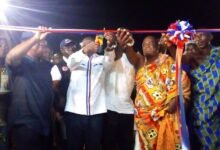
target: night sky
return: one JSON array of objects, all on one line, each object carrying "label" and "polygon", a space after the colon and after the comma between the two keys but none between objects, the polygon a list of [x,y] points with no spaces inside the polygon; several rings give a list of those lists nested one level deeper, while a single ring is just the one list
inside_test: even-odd
[{"label": "night sky", "polygon": [[[170,23],[174,22],[179,19],[182,20],[187,20],[196,28],[202,27],[205,28],[220,28],[220,0],[185,0],[180,1],[176,0],[137,0],[133,1],[129,0],[56,0],[15,0],[11,3],[16,6],[28,8],[29,9],[24,9],[12,7],[8,10],[7,15],[10,25],[25,26],[37,27],[39,25],[43,25],[55,28],[66,28],[101,29],[104,27],[107,29],[115,29],[119,27],[125,27],[131,29],[167,29]],[[51,34],[48,38],[51,46],[54,51],[59,50],[59,42],[64,38],[68,37],[80,41],[83,35],[69,34]],[[141,41],[145,35],[135,35],[136,43],[136,47],[139,47]],[[220,43],[220,33],[215,34],[215,43]],[[27,10],[32,9],[34,10]]]}]

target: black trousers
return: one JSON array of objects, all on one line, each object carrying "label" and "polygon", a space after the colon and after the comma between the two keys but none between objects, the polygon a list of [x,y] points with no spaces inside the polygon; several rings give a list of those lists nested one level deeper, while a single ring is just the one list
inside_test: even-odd
[{"label": "black trousers", "polygon": [[104,116],[104,132],[102,146],[102,150],[133,150],[134,148],[134,115],[132,114],[120,114],[116,112],[111,111],[107,111],[109,112]]},{"label": "black trousers", "polygon": [[11,149],[16,150],[48,150],[49,148],[49,139],[47,136],[43,136],[43,135],[37,132],[31,128],[30,128],[25,125],[17,125],[13,127],[10,133],[10,144]]},{"label": "black trousers", "polygon": [[101,144],[103,120],[103,114],[94,115],[90,116],[80,115],[72,113],[65,113],[65,117],[67,136],[67,150],[82,150],[84,146],[85,150],[100,150]]}]

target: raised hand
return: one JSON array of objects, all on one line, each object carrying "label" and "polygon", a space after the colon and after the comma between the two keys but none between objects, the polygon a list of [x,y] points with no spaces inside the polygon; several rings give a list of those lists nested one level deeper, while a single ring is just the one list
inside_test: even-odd
[{"label": "raised hand", "polygon": [[39,26],[38,28],[38,32],[37,30],[34,36],[36,39],[40,41],[41,40],[45,39],[48,34],[49,34],[48,29],[48,28],[43,26]]},{"label": "raised hand", "polygon": [[117,33],[116,35],[119,46],[123,49],[128,48],[126,47],[130,47],[134,45],[134,40],[130,32],[129,31],[129,30],[123,28],[119,28],[117,29]]},{"label": "raised hand", "polygon": [[114,33],[110,32],[106,32],[104,35],[104,37],[107,41],[107,45],[110,46],[114,45],[114,43],[115,45],[117,41],[116,36]]},{"label": "raised hand", "polygon": [[169,39],[169,36],[167,34],[163,33],[162,33],[159,43],[161,45],[167,47],[165,48],[169,48],[173,46],[173,45]]}]

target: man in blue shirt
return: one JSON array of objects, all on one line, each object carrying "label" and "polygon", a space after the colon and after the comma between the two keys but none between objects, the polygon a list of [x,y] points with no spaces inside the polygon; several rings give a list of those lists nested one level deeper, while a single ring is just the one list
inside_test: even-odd
[{"label": "man in blue shirt", "polygon": [[6,57],[6,63],[9,67],[11,71],[12,93],[12,100],[9,107],[8,122],[9,130],[13,146],[18,150],[22,150],[26,149],[30,150],[34,149],[38,149],[42,150],[47,149],[45,142],[49,134],[49,123],[51,119],[51,110],[53,101],[52,80],[50,74],[51,65],[48,65],[46,61],[42,61],[45,48],[47,43],[46,44],[45,38],[47,34],[45,27],[40,27],[38,32],[34,35],[29,33],[25,33],[21,36],[24,37],[25,34],[29,34],[27,37],[28,39],[22,42],[11,50]]}]

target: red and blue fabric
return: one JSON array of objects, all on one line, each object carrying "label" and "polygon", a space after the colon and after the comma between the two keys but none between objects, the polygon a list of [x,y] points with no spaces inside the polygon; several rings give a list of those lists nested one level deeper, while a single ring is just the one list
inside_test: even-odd
[{"label": "red and blue fabric", "polygon": [[90,112],[90,104],[91,90],[91,68],[92,64],[91,66],[92,56],[88,61],[87,69],[86,76],[86,109],[87,115],[88,115],[92,114]]},{"label": "red and blue fabric", "polygon": [[189,138],[186,121],[185,117],[185,113],[184,102],[182,85],[181,81],[181,62],[184,46],[187,41],[193,39],[195,32],[192,27],[189,23],[188,21],[176,21],[176,22],[171,24],[168,29],[167,32],[169,36],[169,40],[174,44],[177,46],[176,55],[176,82],[178,83],[179,101],[179,117],[181,125],[180,124],[181,134],[181,146],[183,150],[187,150],[190,149]]}]

